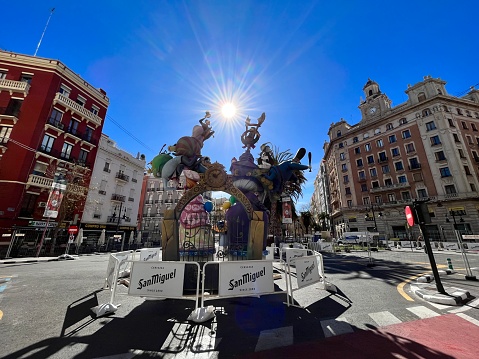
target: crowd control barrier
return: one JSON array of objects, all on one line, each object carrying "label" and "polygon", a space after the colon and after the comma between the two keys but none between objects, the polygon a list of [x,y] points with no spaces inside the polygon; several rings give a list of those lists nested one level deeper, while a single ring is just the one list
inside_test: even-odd
[{"label": "crowd control barrier", "polygon": [[134,258],[134,251],[125,251],[123,252],[111,253],[109,259],[103,289],[107,289],[111,291],[110,301],[92,308],[91,309],[96,315],[98,317],[108,314],[114,313],[118,309],[119,305],[115,305],[114,302],[119,278],[123,277],[130,273],[129,268],[129,260]]},{"label": "crowd control barrier", "polygon": [[[273,260],[247,260],[243,261],[234,261],[218,262],[212,261],[205,263],[203,272],[202,289],[202,294],[201,306],[204,307],[205,300],[212,300],[222,298],[250,296],[258,296],[270,294],[287,293],[287,291],[275,291],[274,287],[273,270]],[[218,293],[216,296],[210,295],[206,296],[204,288],[206,268],[205,267],[212,264],[219,265],[219,270]]]},{"label": "crowd control barrier", "polygon": [[[311,285],[321,282],[326,286],[324,271],[323,256],[319,252],[312,255],[292,258],[287,264],[287,273],[289,294],[287,297],[287,305],[301,308],[305,307],[294,304],[294,292]],[[296,269],[297,288],[293,289],[292,282],[292,275],[291,266],[294,265]]]}]

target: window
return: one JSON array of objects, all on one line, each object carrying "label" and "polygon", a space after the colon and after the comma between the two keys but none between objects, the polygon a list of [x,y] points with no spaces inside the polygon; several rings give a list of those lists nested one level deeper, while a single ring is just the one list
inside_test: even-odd
[{"label": "window", "polygon": [[7,74],[6,72],[2,71],[0,71],[0,79],[5,79]]},{"label": "window", "polygon": [[71,89],[65,85],[63,84],[62,84],[59,90],[59,94],[60,92],[63,96],[68,97],[70,96]]},{"label": "window", "polygon": [[401,118],[399,121],[399,125],[403,125],[407,123],[407,119],[405,118]]},{"label": "window", "polygon": [[88,152],[83,149],[81,149],[79,155],[78,162],[81,163],[85,164],[87,160]]},{"label": "window", "polygon": [[446,156],[445,156],[443,151],[437,151],[439,152],[434,152],[434,156],[436,156],[436,161],[444,161],[446,160]]},{"label": "window", "polygon": [[372,184],[372,188],[379,188],[379,182],[377,181],[373,181]]},{"label": "window", "polygon": [[384,146],[383,141],[384,140],[380,139],[376,141],[377,148],[378,146],[379,148]]},{"label": "window", "polygon": [[392,130],[393,129],[393,125],[390,123],[389,122],[386,126],[386,130]]},{"label": "window", "polygon": [[97,106],[93,105],[92,106],[90,111],[95,115],[98,115],[99,111],[99,108]]},{"label": "window", "polygon": [[450,127],[455,127],[455,125],[452,119],[450,118],[447,119]]},{"label": "window", "polygon": [[4,127],[0,127],[0,143],[3,144],[7,143],[9,139],[12,129],[12,127],[10,127],[2,126]]},{"label": "window", "polygon": [[365,139],[369,138],[369,134],[368,133],[364,133],[363,135],[363,139]]},{"label": "window", "polygon": [[402,161],[399,161],[394,163],[395,169],[396,171],[400,171],[404,170],[404,167]]},{"label": "window", "polygon": [[338,130],[337,133],[337,137],[341,137],[341,135],[342,135],[340,130]]},{"label": "window", "polygon": [[361,183],[361,192],[367,192],[368,190],[367,184],[363,183],[362,185]]},{"label": "window", "polygon": [[377,172],[376,168],[370,168],[369,173],[370,171],[370,176],[373,177],[377,177]]},{"label": "window", "polygon": [[426,100],[426,97],[424,92],[420,92],[417,97],[418,98],[418,102],[421,102]]},{"label": "window", "polygon": [[385,186],[388,187],[389,187],[393,185],[392,180],[393,179],[388,178],[384,180]]},{"label": "window", "polygon": [[46,172],[48,164],[40,162],[36,162],[33,170],[33,174],[41,176],[45,176],[45,172]]},{"label": "window", "polygon": [[410,130],[406,130],[402,132],[402,138],[405,139],[410,138],[411,136]]},{"label": "window", "polygon": [[457,193],[454,185],[452,183],[451,185],[447,185],[445,186],[445,190],[446,194],[455,194]]},{"label": "window", "polygon": [[411,199],[411,197],[410,192],[406,191],[405,192],[401,192],[401,197],[403,201],[410,201]]},{"label": "window", "polygon": [[465,121],[461,121],[462,128],[464,129],[468,129],[467,123]]},{"label": "window", "polygon": [[470,187],[472,192],[476,192],[477,191],[476,187],[474,183],[470,183]]},{"label": "window", "polygon": [[440,171],[441,177],[448,177],[452,176],[450,171],[448,167],[444,167],[439,169]]},{"label": "window", "polygon": [[367,163],[370,164],[374,164],[375,160],[374,162],[374,156],[370,155],[371,156],[367,156]]},{"label": "window", "polygon": [[47,135],[45,135],[42,141],[41,150],[48,153],[51,152],[51,151],[55,138],[51,136]]},{"label": "window", "polygon": [[85,140],[90,142],[92,137],[93,131],[93,129],[89,127],[86,127],[85,132],[84,140],[85,138]]},{"label": "window", "polygon": [[344,145],[341,141],[338,146],[340,147],[338,148],[343,148],[344,146]]},{"label": "window", "polygon": [[384,165],[380,168],[382,169],[382,173],[385,174],[390,173],[390,170],[389,165]]},{"label": "window", "polygon": [[430,121],[432,122],[427,122],[426,125],[426,130],[429,131],[436,129],[436,127],[434,121]]},{"label": "window", "polygon": [[361,152],[360,147],[356,147],[354,150],[355,154],[360,154]]},{"label": "window", "polygon": [[400,175],[402,176],[398,176],[398,183],[407,183],[407,177],[404,175]]},{"label": "window", "polygon": [[374,134],[376,135],[381,133],[381,130],[378,128],[374,130]]},{"label": "window", "polygon": [[347,202],[347,206],[350,208],[351,208],[353,203],[352,200],[348,200]]},{"label": "window", "polygon": [[365,149],[367,152],[371,151],[371,145],[372,144],[368,143],[366,144],[365,145]]},{"label": "window", "polygon": [[457,134],[455,133],[453,133],[453,137],[455,142],[458,143],[460,143],[460,140]]},{"label": "window", "polygon": [[430,140],[431,146],[433,146],[440,145],[441,143],[440,139],[438,135],[431,137]]},{"label": "window", "polygon": [[20,81],[23,82],[27,82],[25,83],[31,84],[31,83],[33,76],[29,74],[22,74]]},{"label": "window", "polygon": [[466,136],[466,137],[468,144],[474,144],[474,143],[471,136],[467,135]]},{"label": "window", "polygon": [[462,159],[466,158],[462,149],[458,149],[458,151],[460,158],[464,158]]},{"label": "window", "polygon": [[466,175],[472,175],[468,166],[466,165],[465,164],[464,168]]},{"label": "window", "polygon": [[68,132],[74,135],[77,133],[78,126],[80,122],[73,119],[71,119],[71,120],[68,127]]},{"label": "window", "polygon": [[431,115],[431,113],[430,109],[426,109],[422,111],[422,115],[423,117],[427,117],[427,116]]},{"label": "window", "polygon": [[351,195],[351,191],[350,187],[345,187],[345,194],[347,195]]},{"label": "window", "polygon": [[479,137],[475,137],[477,145],[478,143],[479,145]]},{"label": "window", "polygon": [[383,151],[383,152],[378,153],[379,161],[380,162],[384,162],[388,160],[388,157],[386,156],[386,152]]},{"label": "window", "polygon": [[396,135],[390,135],[388,138],[389,143],[395,143],[397,140]]},{"label": "window", "polygon": [[344,175],[343,178],[343,180],[344,184],[345,184],[349,183],[349,176],[348,175]]},{"label": "window", "polygon": [[62,116],[64,114],[56,109],[53,109],[52,111],[48,122],[53,125],[57,127],[61,124]]},{"label": "window", "polygon": [[410,153],[415,152],[415,150],[414,143],[409,143],[405,145],[406,149],[406,153]]},{"label": "window", "polygon": [[477,132],[478,130],[475,124],[473,123],[471,123],[471,127],[474,132]]},{"label": "window", "polygon": [[418,172],[414,173],[413,174],[413,179],[415,182],[419,182],[423,180],[422,173]]},{"label": "window", "polygon": [[79,95],[78,96],[76,102],[78,104],[83,107],[84,107],[86,103],[86,99],[83,97]]},{"label": "window", "polygon": [[358,167],[363,167],[363,161],[362,159],[358,159],[356,160],[357,166]]},{"label": "window", "polygon": [[70,144],[65,142],[63,145],[62,151],[60,157],[64,159],[70,159],[71,151],[73,147],[74,146]]},{"label": "window", "polygon": [[427,190],[425,189],[419,189],[417,190],[418,196],[418,198],[426,198],[428,197],[427,192]]},{"label": "window", "polygon": [[357,143],[358,141],[358,137],[354,137],[353,139],[353,143]]},{"label": "window", "polygon": [[364,171],[359,171],[358,174],[358,176],[360,180],[365,180],[366,178],[365,171],[363,170]]},{"label": "window", "polygon": [[387,195],[388,197],[388,202],[395,202],[396,200],[395,194],[393,193],[391,193]]},{"label": "window", "polygon": [[345,158],[345,153],[343,152],[341,153],[340,154],[340,160],[345,160],[346,156]]},{"label": "window", "polygon": [[460,108],[456,108],[457,113],[458,115],[462,115],[462,110]]},{"label": "window", "polygon": [[5,110],[4,115],[13,116],[18,117],[20,113],[21,108],[23,103],[23,100],[12,98],[9,102],[6,109]]},{"label": "window", "polygon": [[103,170],[105,172],[106,172],[110,173],[111,171],[110,167],[110,163],[109,162],[105,162],[105,164]]},{"label": "window", "polygon": [[414,157],[415,158],[410,158],[409,161],[409,165],[410,169],[417,169],[421,168],[420,164],[418,160],[418,158]]},{"label": "window", "polygon": [[394,148],[392,148],[391,151],[392,156],[395,157],[400,156],[400,152],[398,147]]},{"label": "window", "polygon": [[445,112],[449,112],[449,108],[445,105],[443,105],[443,109]]},{"label": "window", "polygon": [[137,178],[138,172],[137,170],[133,170],[132,181],[133,182],[137,182]]},{"label": "window", "polygon": [[348,170],[347,165],[348,164],[343,163],[345,164],[340,165],[342,166],[342,171],[344,172]]}]

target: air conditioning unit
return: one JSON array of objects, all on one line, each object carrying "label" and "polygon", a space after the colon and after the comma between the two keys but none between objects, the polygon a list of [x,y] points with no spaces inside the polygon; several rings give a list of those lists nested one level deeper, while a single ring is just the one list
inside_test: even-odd
[{"label": "air conditioning unit", "polygon": [[46,202],[39,202],[38,204],[38,208],[39,207],[43,208],[46,207]]}]

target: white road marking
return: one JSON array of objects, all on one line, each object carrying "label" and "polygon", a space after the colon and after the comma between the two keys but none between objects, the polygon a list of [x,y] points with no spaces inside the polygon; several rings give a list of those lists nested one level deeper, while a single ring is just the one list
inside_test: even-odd
[{"label": "white road marking", "polygon": [[350,333],[354,332],[353,328],[347,323],[342,321],[336,320],[323,320],[325,321],[321,321],[321,326],[325,335],[325,337],[332,337],[338,335]]},{"label": "white road marking", "polygon": [[464,312],[470,309],[479,307],[479,299],[477,299],[473,301],[462,306],[462,307],[452,310],[449,311],[449,313],[459,313]]},{"label": "white road marking", "polygon": [[456,315],[464,319],[477,326],[479,326],[479,320],[477,320],[463,313],[456,314]]},{"label": "white road marking", "polygon": [[453,307],[449,305],[446,305],[437,303],[429,302],[427,303],[433,306],[438,309],[442,310]]},{"label": "white road marking", "polygon": [[383,312],[369,313],[369,315],[380,327],[389,325],[402,323],[403,322],[388,311],[381,311]]},{"label": "white road marking", "polygon": [[415,307],[405,308],[417,316],[422,319],[436,317],[436,316],[440,316],[440,314],[424,306],[419,306]]}]

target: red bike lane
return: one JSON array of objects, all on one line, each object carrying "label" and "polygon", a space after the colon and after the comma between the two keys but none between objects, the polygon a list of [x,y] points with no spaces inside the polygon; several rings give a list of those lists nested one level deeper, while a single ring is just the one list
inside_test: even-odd
[{"label": "red bike lane", "polygon": [[422,358],[426,359],[435,358],[446,359],[450,358],[459,359],[479,359],[479,326],[472,323],[455,314],[448,314],[441,316],[383,327],[364,330],[312,342],[306,342],[291,346],[253,353],[242,358],[254,359],[265,358],[311,358],[332,359],[342,358],[355,359]]}]

